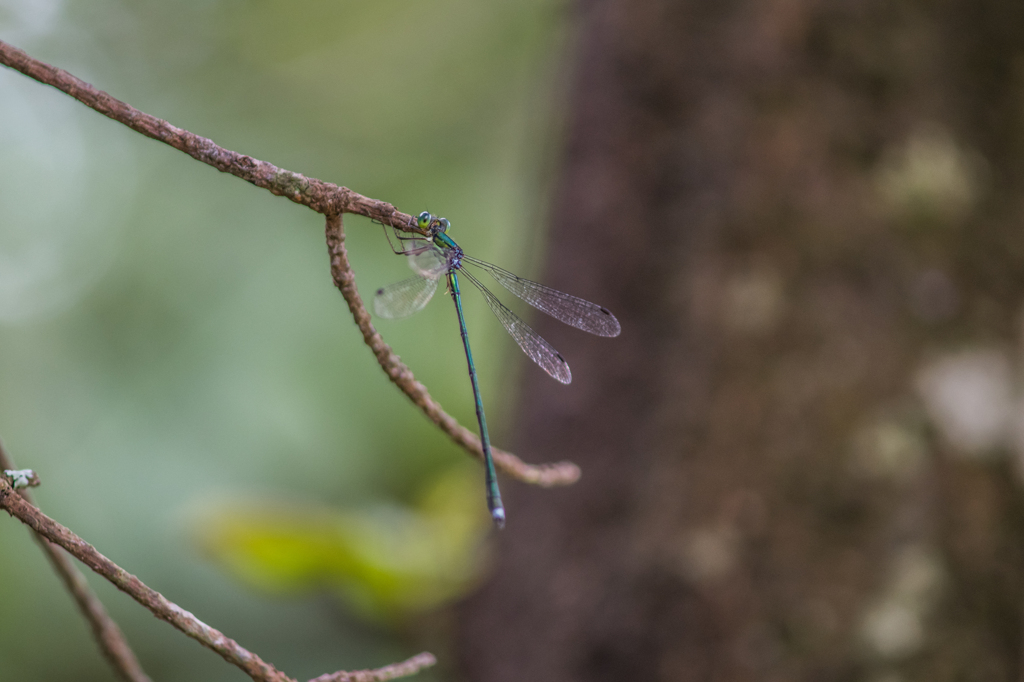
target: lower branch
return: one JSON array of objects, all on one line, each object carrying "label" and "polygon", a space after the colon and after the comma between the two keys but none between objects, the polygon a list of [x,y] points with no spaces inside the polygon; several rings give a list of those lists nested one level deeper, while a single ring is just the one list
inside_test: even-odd
[{"label": "lower branch", "polygon": [[[245,649],[219,631],[207,625],[141,582],[138,578],[119,567],[74,533],[44,514],[20,495],[4,476],[0,476],[0,508],[29,526],[41,537],[61,547],[148,609],[156,616],[168,622],[185,634],[221,655],[224,659],[240,668],[257,682],[297,682],[254,654]],[[437,662],[431,654],[424,652],[406,661],[375,670],[350,672],[340,671],[315,679],[335,682],[381,682],[416,673]],[[128,678],[141,681],[147,679],[143,673],[141,678]]]},{"label": "lower branch", "polygon": [[[107,613],[103,605],[89,587],[85,577],[61,548],[51,543],[38,533],[32,535],[43,550],[54,569],[71,594],[90,626],[101,652],[121,678],[127,682],[150,682],[150,678],[146,675],[120,629]],[[15,469],[14,465],[0,442],[0,470]],[[18,493],[27,503],[32,504],[31,497],[26,489]]]},{"label": "lower branch", "polygon": [[260,682],[294,682],[278,670],[218,631],[204,623],[144,584],[136,577],[115,564],[70,530],[45,515],[37,508],[26,501],[13,489],[5,478],[0,477],[0,507],[30,527],[41,536],[62,547],[94,571],[104,577],[160,618],[170,623],[187,635],[213,650]]},{"label": "lower branch", "polygon": [[[479,459],[484,459],[479,437],[461,425],[434,401],[423,384],[417,381],[410,370],[384,341],[374,327],[359,295],[344,244],[345,238],[341,214],[327,215],[325,231],[333,280],[347,302],[349,309],[367,344],[388,376],[429,418],[458,444]],[[512,454],[495,448],[492,453],[496,467],[515,479],[544,487],[568,485],[576,482],[580,476],[580,468],[571,461],[531,466]]]}]

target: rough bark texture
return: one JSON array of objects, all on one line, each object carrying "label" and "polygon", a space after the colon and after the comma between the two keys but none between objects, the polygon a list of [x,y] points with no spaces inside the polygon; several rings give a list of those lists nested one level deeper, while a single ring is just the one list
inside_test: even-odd
[{"label": "rough bark texture", "polygon": [[995,347],[1016,358],[1024,275],[1024,4],[1017,0],[815,2],[811,0],[612,0],[583,3],[563,177],[553,214],[548,284],[607,305],[623,323],[619,340],[585,338],[543,318],[536,325],[572,363],[575,381],[567,390],[527,370],[513,446],[539,460],[573,458],[585,472],[577,487],[554,493],[506,485],[510,516],[492,581],[460,609],[462,665],[468,679],[492,682],[603,680],[1007,680],[1020,678],[1024,521],[1019,479],[1005,442],[986,445],[987,457],[965,458],[922,407],[920,377],[931,356],[964,348]]}]

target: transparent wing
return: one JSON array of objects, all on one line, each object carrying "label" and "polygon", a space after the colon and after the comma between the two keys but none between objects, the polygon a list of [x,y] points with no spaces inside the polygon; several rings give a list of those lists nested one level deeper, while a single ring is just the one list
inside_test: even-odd
[{"label": "transparent wing", "polygon": [[571,380],[571,373],[568,365],[559,353],[520,318],[505,306],[480,282],[468,271],[460,271],[481,291],[489,307],[518,345],[531,359],[551,376],[563,384],[569,384]]},{"label": "transparent wing", "polygon": [[378,289],[374,298],[374,308],[377,315],[382,318],[395,319],[408,316],[422,309],[432,297],[437,287],[438,279],[417,276],[395,283],[383,288]]},{"label": "transparent wing", "polygon": [[565,323],[582,330],[604,337],[614,337],[619,335],[621,330],[619,322],[608,310],[601,306],[518,276],[491,264],[468,256],[463,256],[463,260],[486,271],[501,285],[510,292],[535,308]]},{"label": "transparent wing", "polygon": [[425,245],[409,251],[408,262],[411,269],[422,277],[438,279],[447,272],[449,265],[447,256],[442,250],[426,242]]}]

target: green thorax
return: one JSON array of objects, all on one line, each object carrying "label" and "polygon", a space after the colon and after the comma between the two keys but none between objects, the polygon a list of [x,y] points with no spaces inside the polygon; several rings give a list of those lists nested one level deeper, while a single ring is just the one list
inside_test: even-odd
[{"label": "green thorax", "polygon": [[448,236],[447,232],[451,225],[449,221],[445,218],[435,218],[432,222],[429,230],[431,237],[431,241],[439,248],[445,251],[454,250],[460,258],[463,250]]},{"label": "green thorax", "polygon": [[461,249],[448,235],[443,232],[438,232],[433,235],[433,243],[440,248],[447,250],[448,249]]}]

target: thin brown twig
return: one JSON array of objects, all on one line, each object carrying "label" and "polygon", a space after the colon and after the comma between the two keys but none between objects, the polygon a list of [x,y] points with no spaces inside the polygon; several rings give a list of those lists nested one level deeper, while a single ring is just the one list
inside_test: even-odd
[{"label": "thin brown twig", "polygon": [[30,527],[39,535],[60,546],[152,612],[156,616],[170,623],[185,634],[195,639],[244,671],[254,680],[262,682],[295,682],[278,670],[215,629],[209,626],[144,584],[136,577],[118,566],[73,532],[44,514],[15,491],[4,477],[0,476],[0,507]]},{"label": "thin brown twig", "polygon": [[[257,682],[297,682],[216,629],[205,624],[192,614],[173,603],[107,558],[76,534],[43,513],[11,486],[6,477],[0,475],[0,508],[22,521],[43,538],[61,547],[148,609],[156,616],[168,622],[185,634],[221,655],[224,659],[240,668]],[[373,682],[393,679],[412,674],[435,663],[436,659],[430,653],[424,652],[406,661],[390,665],[377,670],[331,673],[316,679],[349,680],[356,682]]]},{"label": "thin brown twig", "polygon": [[[78,570],[65,551],[38,533],[32,533],[89,624],[101,652],[120,677],[128,682],[150,682],[120,629],[107,612],[102,603],[90,588],[84,575]],[[15,465],[0,442],[0,470],[14,469]],[[28,490],[19,490],[18,494],[29,504],[33,504]]]},{"label": "thin brown twig", "polygon": [[213,141],[172,125],[165,121],[140,111],[83,81],[65,71],[35,59],[15,47],[0,40],[0,62],[44,84],[52,86],[76,99],[92,109],[146,136],[163,142],[223,172],[229,173],[260,187],[325,214],[343,211],[365,216],[410,232],[417,232],[411,216],[398,211],[389,203],[368,198],[349,189],[276,167],[272,164],[218,146]]},{"label": "thin brown twig", "polygon": [[[388,376],[431,420],[457,443],[479,459],[484,458],[479,438],[446,413],[430,395],[425,386],[416,380],[411,371],[384,341],[373,325],[356,287],[354,274],[349,263],[344,243],[345,237],[341,214],[327,215],[325,230],[332,277],[347,303],[351,313],[367,344]],[[515,479],[545,487],[571,484],[578,480],[581,470],[569,461],[536,466],[525,463],[513,454],[494,448],[493,455],[496,467]]]},{"label": "thin brown twig", "polygon": [[378,669],[347,672],[343,671],[322,675],[309,681],[311,682],[383,682],[415,674],[421,670],[436,665],[436,659],[430,652],[423,652],[404,661],[388,665]]},{"label": "thin brown twig", "polygon": [[[19,49],[0,41],[0,62],[40,82],[57,88],[91,108],[149,137],[163,142],[209,165],[306,206],[327,216],[329,229],[331,216],[338,216],[340,234],[340,213],[347,212],[365,216],[404,231],[422,233],[415,225],[412,216],[398,211],[389,203],[368,198],[349,189],[279,168],[271,164],[218,146],[214,142],[138,110],[62,70],[34,59]],[[345,262],[344,272],[335,272],[336,253],[331,251],[332,272],[367,343],[392,381],[443,430],[458,444],[478,458],[483,458],[479,438],[444,412],[375,331],[355,289],[354,279],[342,246],[338,263]],[[580,478],[580,468],[571,461],[529,466],[510,453],[494,449],[495,467],[520,481],[546,487],[572,484]],[[343,286],[344,281],[349,282],[347,291]]]}]

